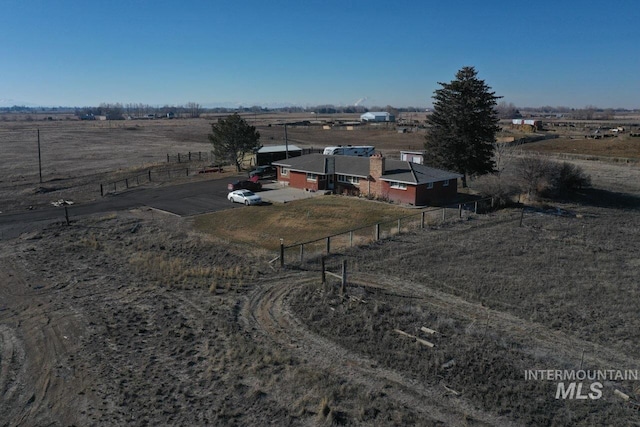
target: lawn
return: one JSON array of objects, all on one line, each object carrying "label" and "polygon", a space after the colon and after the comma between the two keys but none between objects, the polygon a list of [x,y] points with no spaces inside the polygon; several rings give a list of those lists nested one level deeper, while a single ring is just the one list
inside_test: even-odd
[{"label": "lawn", "polygon": [[330,235],[347,231],[351,229],[418,213],[416,209],[404,208],[390,204],[340,196],[324,196],[287,203],[261,206],[254,206],[202,215],[195,218],[194,226],[198,230],[229,242],[245,244],[270,250],[278,249],[281,237],[287,245],[321,238]]}]

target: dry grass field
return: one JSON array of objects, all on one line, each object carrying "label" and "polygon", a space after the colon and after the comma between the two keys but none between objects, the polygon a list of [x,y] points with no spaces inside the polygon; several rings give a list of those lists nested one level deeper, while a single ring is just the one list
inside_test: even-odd
[{"label": "dry grass field", "polygon": [[[640,401],[640,381],[604,381],[600,400],[555,399],[556,382],[525,380],[524,369],[640,369],[638,304],[640,169],[636,164],[571,159],[591,174],[594,188],[574,199],[526,211],[520,228],[520,209],[506,209],[390,236],[387,240],[333,254],[327,264],[335,271],[345,258],[350,272],[345,296],[340,294],[334,280],[322,286],[316,257],[291,269],[274,270],[268,263],[275,255],[270,242],[283,237],[293,242],[328,234],[339,220],[346,230],[356,224],[404,215],[400,208],[331,196],[273,206],[249,207],[188,219],[142,209],[74,218],[70,226],[54,221],[0,245],[0,426],[65,425],[355,425],[495,426],[640,425],[640,412],[613,393],[617,389]],[[106,174],[162,160],[167,151],[192,151],[207,146],[208,119],[197,120],[133,122],[139,130],[99,128],[106,123],[54,122],[41,126],[41,137],[58,135],[46,152],[52,166],[45,185],[60,185],[79,175]],[[32,123],[1,122],[0,145],[10,162],[2,163],[0,185],[3,203],[22,197],[33,200],[38,176],[33,170]],[[328,131],[291,127],[288,138],[313,144],[335,144],[327,135],[369,135],[387,150],[409,147],[419,136],[381,130]],[[263,136],[276,142],[282,127],[256,122]]]}]

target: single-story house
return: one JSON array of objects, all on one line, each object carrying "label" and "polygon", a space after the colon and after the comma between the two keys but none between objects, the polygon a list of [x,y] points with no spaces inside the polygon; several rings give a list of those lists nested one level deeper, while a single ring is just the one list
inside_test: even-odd
[{"label": "single-story house", "polygon": [[273,162],[277,169],[277,178],[280,183],[296,188],[312,191],[332,191],[339,194],[358,195],[418,206],[448,202],[456,198],[457,192],[457,181],[462,175],[407,161],[387,159],[379,153],[367,158],[350,156],[310,154]]},{"label": "single-story house", "polygon": [[394,122],[396,117],[387,112],[366,112],[359,117],[362,122]]},{"label": "single-story house", "polygon": [[275,161],[285,159],[288,157],[302,156],[302,149],[294,145],[289,144],[288,146],[284,145],[264,146],[259,149],[256,153],[255,160],[255,165],[258,166],[268,165]]}]

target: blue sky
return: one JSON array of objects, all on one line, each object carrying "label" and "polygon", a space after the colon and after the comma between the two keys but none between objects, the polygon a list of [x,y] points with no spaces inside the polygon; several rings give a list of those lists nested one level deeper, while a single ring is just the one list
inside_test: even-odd
[{"label": "blue sky", "polygon": [[179,0],[129,1],[0,0],[0,104],[85,106],[108,102],[180,105],[192,101],[205,105],[349,105],[366,96],[365,106],[430,106],[438,82],[450,82],[461,67],[471,65],[496,93],[519,107],[548,105],[580,108],[586,106],[640,108],[640,0],[589,1],[381,1]]}]

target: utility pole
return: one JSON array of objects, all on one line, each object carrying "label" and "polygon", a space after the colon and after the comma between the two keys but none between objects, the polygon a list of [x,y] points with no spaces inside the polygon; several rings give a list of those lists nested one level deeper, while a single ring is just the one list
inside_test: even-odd
[{"label": "utility pole", "polygon": [[285,151],[286,159],[288,159],[289,158],[288,145],[287,129],[287,125],[285,122],[284,126],[285,136]]},{"label": "utility pole", "polygon": [[38,151],[39,169],[39,182],[42,183],[42,177],[41,158],[40,138],[40,132],[38,127],[37,132]]}]

